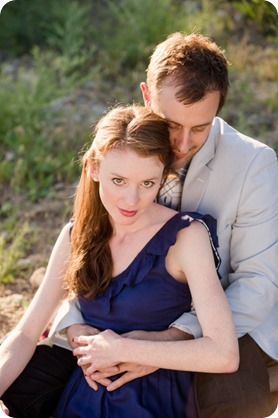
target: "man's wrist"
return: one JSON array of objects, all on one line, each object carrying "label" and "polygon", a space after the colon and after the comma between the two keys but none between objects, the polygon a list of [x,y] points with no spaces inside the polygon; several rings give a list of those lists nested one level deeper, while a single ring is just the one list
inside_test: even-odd
[{"label": "man's wrist", "polygon": [[169,329],[164,332],[167,332],[167,338],[172,341],[187,340],[195,339],[193,335],[183,331],[179,329],[174,327],[170,327]]}]

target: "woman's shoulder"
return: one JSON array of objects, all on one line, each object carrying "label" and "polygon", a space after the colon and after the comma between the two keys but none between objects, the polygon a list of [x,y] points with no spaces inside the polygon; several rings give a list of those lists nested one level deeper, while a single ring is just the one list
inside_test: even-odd
[{"label": "woman's shoulder", "polygon": [[61,241],[65,242],[69,242],[73,224],[70,220],[69,222],[65,223],[61,230],[59,234],[56,242],[61,242]]},{"label": "woman's shoulder", "polygon": [[73,226],[73,221],[71,220],[67,222],[63,225],[61,232],[61,233],[66,234],[70,234]]}]

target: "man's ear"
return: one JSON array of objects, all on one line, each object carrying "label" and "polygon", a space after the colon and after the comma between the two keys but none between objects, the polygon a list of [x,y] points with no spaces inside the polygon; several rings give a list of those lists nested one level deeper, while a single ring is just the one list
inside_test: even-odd
[{"label": "man's ear", "polygon": [[150,96],[147,84],[145,82],[141,82],[140,85],[140,87],[141,91],[145,106],[150,108],[151,104]]}]

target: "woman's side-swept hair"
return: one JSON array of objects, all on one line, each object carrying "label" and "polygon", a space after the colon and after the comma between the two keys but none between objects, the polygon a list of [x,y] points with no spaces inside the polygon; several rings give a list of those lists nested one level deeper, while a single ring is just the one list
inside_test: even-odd
[{"label": "woman's side-swept hair", "polygon": [[85,297],[95,297],[103,293],[108,287],[112,277],[112,260],[109,243],[112,232],[112,226],[107,212],[101,201],[99,194],[99,183],[94,181],[92,172],[93,168],[98,166],[107,151],[114,149],[126,149],[135,151],[139,155],[145,157],[157,156],[164,165],[164,179],[169,172],[172,161],[172,153],[169,138],[168,126],[165,120],[145,107],[137,105],[118,106],[109,111],[97,124],[94,132],[92,144],[82,158],[82,170],[80,179],[76,192],[73,210],[73,226],[71,234],[71,252],[65,279],[65,286],[70,294],[81,295]]},{"label": "woman's side-swept hair", "polygon": [[166,40],[157,45],[151,57],[147,72],[147,84],[151,97],[155,97],[159,93],[166,78],[174,86],[179,88],[176,97],[178,101],[186,105],[192,104],[204,98],[207,93],[219,91],[220,95],[219,112],[224,105],[228,90],[229,85],[228,72],[228,62],[222,50],[209,38],[200,34],[183,35],[179,31],[168,36]]}]

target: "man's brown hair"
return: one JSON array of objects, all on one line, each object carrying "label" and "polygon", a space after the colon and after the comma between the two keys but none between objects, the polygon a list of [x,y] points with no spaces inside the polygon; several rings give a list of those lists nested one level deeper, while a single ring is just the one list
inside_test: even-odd
[{"label": "man's brown hair", "polygon": [[183,35],[179,31],[168,36],[166,40],[157,45],[151,57],[147,72],[147,83],[149,91],[151,97],[155,97],[160,91],[165,80],[175,87],[179,87],[176,96],[177,100],[185,105],[192,104],[202,99],[210,92],[219,91],[220,95],[219,112],[223,106],[225,101],[229,85],[228,72],[228,62],[222,50],[211,39],[200,34]]}]

